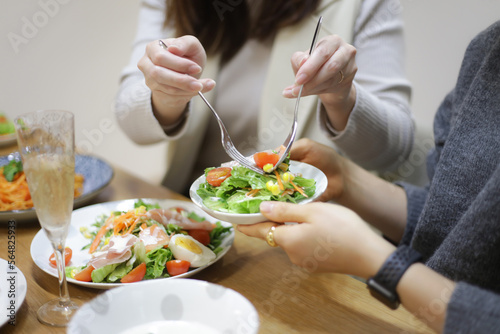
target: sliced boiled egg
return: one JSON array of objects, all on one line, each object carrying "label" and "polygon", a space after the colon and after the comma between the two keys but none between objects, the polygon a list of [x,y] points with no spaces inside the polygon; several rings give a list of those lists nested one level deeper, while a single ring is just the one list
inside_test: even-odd
[{"label": "sliced boiled egg", "polygon": [[184,260],[189,262],[192,264],[190,266],[194,268],[203,266],[214,260],[216,257],[215,253],[210,249],[202,244],[192,237],[188,235],[180,234],[176,234],[171,237],[168,245],[174,257],[179,260]]}]

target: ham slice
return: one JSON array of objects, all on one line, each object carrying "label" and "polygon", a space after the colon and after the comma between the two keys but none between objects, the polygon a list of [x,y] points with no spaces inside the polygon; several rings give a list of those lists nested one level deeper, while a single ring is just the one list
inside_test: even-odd
[{"label": "ham slice", "polygon": [[194,221],[186,217],[179,213],[179,212],[167,209],[154,209],[147,212],[145,216],[150,219],[152,219],[166,226],[169,224],[174,224],[179,226],[185,230],[199,229],[211,231],[215,227],[208,221],[204,221],[200,222]]},{"label": "ham slice", "polygon": [[137,237],[131,234],[124,235],[120,235],[114,236],[109,239],[109,243],[101,249],[101,251],[93,253],[93,255],[88,264],[91,265],[96,269],[103,267],[110,264],[121,263],[129,259],[132,254],[131,247],[138,241]]},{"label": "ham slice", "polygon": [[153,225],[143,230],[139,234],[139,239],[143,242],[145,246],[146,252],[148,252],[158,247],[163,246],[169,244],[170,238],[158,225],[154,224]]}]

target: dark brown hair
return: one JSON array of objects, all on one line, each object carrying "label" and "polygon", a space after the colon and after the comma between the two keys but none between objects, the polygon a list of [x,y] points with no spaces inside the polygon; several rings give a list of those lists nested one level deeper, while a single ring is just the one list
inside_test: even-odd
[{"label": "dark brown hair", "polygon": [[[252,6],[259,6],[249,9],[246,0],[166,0],[166,25],[174,27],[177,36],[188,35],[196,36],[200,41],[208,54],[220,53],[222,57],[221,61],[224,62],[232,58],[246,41],[249,37],[263,41],[274,36],[280,28],[292,25],[300,21],[309,14],[316,10],[320,0],[261,0],[252,2]],[[255,10],[255,22],[250,21],[250,10]]]}]

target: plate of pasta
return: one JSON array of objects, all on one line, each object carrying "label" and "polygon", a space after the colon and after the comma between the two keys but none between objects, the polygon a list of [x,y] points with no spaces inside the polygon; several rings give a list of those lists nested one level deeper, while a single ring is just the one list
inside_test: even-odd
[{"label": "plate of pasta", "polygon": [[12,133],[8,134],[0,134],[0,147],[9,146],[14,144],[17,142],[17,138],[15,133]]},{"label": "plate of pasta", "polygon": [[[16,152],[6,156],[0,157],[0,222],[5,222],[12,220],[18,222],[32,220],[36,219],[36,212],[35,212],[22,167],[19,154]],[[77,208],[86,204],[101,192],[110,182],[114,173],[112,168],[104,161],[96,157],[88,155],[75,155],[75,194],[74,207]]]}]

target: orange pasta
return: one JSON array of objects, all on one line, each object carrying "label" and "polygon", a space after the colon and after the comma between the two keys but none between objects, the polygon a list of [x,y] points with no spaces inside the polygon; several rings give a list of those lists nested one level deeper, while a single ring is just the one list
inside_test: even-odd
[{"label": "orange pasta", "polygon": [[[33,204],[24,172],[16,173],[12,182],[7,181],[3,173],[3,167],[0,167],[0,211],[23,210],[28,209],[33,207]],[[75,198],[81,196],[83,189],[84,176],[80,174],[75,174],[75,187],[74,194]]]}]

